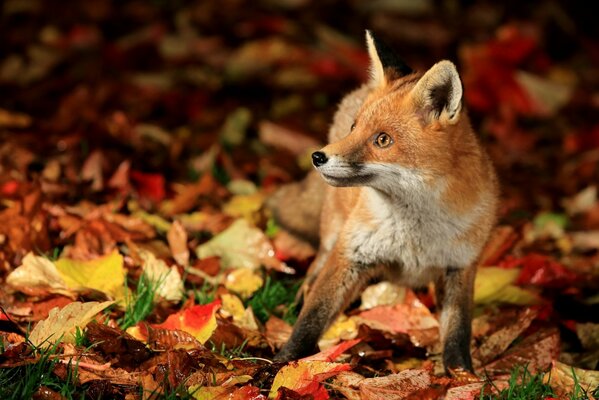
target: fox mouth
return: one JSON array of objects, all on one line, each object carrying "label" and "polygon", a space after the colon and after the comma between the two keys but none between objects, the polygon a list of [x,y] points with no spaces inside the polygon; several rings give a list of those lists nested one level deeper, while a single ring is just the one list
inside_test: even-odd
[{"label": "fox mouth", "polygon": [[333,186],[345,187],[346,186],[361,186],[366,184],[372,180],[373,176],[372,174],[361,174],[337,176],[329,173],[320,172],[322,176],[327,183]]}]

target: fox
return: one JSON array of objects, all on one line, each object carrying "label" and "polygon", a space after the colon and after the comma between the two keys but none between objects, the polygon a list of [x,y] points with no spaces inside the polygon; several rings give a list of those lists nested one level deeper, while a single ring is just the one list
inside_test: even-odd
[{"label": "fox", "polygon": [[464,106],[462,81],[454,64],[447,60],[440,61],[423,73],[414,71],[384,42],[367,30],[366,41],[370,62],[370,79],[341,100],[329,131],[329,144],[311,154],[314,169],[304,181],[280,189],[269,201],[274,217],[284,228],[318,242],[318,251],[307,273],[302,308],[289,339],[275,357],[276,361],[287,362],[315,353],[319,338],[346,306],[374,279],[389,279],[410,287],[424,287],[433,281],[439,315],[443,365],[446,372],[457,368],[473,372],[470,348],[474,282],[478,260],[497,218],[499,185],[493,165],[474,132]]}]

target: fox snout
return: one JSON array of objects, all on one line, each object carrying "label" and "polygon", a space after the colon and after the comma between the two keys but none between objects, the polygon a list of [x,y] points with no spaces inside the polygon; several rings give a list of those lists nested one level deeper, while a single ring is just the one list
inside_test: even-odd
[{"label": "fox snout", "polygon": [[312,153],[312,160],[313,164],[315,167],[319,167],[327,163],[328,159],[326,154],[321,151],[317,151]]}]

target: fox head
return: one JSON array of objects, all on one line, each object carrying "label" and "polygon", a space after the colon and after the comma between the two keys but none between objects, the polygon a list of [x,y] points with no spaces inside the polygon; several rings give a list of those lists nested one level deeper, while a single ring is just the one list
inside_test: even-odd
[{"label": "fox head", "polygon": [[313,163],[328,184],[335,186],[370,186],[386,191],[403,183],[407,184],[412,181],[429,181],[444,174],[451,169],[452,159],[460,148],[460,137],[464,131],[470,132],[469,122],[462,111],[462,84],[454,64],[445,60],[436,64],[423,74],[414,72],[406,65],[384,44],[367,31],[366,38],[371,65],[370,91],[356,114],[354,123],[343,138],[312,154]]}]

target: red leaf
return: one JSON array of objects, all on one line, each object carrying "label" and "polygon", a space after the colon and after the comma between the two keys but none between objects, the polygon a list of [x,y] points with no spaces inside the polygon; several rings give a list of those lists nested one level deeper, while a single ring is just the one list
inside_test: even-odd
[{"label": "red leaf", "polygon": [[165,178],[160,174],[145,173],[137,171],[131,171],[131,178],[140,196],[147,198],[155,202],[159,202],[163,200],[166,194],[165,187]]},{"label": "red leaf", "polygon": [[532,253],[520,258],[508,258],[500,265],[505,268],[523,267],[516,283],[522,285],[529,284],[546,287],[564,287],[573,283],[579,277],[575,273],[569,270],[556,261],[545,255]]}]

